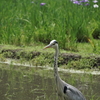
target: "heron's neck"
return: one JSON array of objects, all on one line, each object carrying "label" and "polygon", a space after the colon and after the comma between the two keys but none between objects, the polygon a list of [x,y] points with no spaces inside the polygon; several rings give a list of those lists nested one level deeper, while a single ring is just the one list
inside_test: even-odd
[{"label": "heron's neck", "polygon": [[58,72],[58,60],[59,50],[57,45],[57,48],[55,50],[54,63],[54,75],[57,83],[58,79],[60,79]]}]

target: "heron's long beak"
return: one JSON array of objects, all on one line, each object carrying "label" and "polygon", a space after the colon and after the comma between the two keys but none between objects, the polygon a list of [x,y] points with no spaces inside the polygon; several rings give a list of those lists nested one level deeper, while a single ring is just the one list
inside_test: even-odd
[{"label": "heron's long beak", "polygon": [[50,43],[49,45],[46,46],[42,49],[50,48],[51,47]]}]

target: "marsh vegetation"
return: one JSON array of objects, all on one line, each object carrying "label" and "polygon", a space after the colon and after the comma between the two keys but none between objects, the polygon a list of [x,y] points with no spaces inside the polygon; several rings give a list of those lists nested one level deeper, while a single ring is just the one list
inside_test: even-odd
[{"label": "marsh vegetation", "polygon": [[[100,2],[99,1],[97,2],[98,6],[97,8],[93,7],[93,6],[95,3],[91,0],[87,0],[83,2],[84,4],[88,3],[88,5],[81,5],[83,4],[78,5],[71,1],[74,1],[72,0],[27,0],[19,1],[21,0],[8,0],[10,1],[5,0],[1,0],[0,7],[0,21],[1,19],[0,26],[0,43],[3,44],[23,45],[31,45],[35,42],[49,43],[52,39],[56,39],[59,43],[61,48],[63,48],[69,50],[77,50],[77,42],[89,42],[94,50],[98,49],[96,48],[100,43],[96,42],[95,39],[100,39],[100,24],[99,22],[100,16],[98,16],[99,12],[99,6]],[[83,0],[78,0],[78,1],[82,1]]]}]

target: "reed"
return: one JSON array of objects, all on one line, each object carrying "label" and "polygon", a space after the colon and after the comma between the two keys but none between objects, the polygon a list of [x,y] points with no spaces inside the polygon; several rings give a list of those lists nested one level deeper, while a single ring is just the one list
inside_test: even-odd
[{"label": "reed", "polygon": [[[68,48],[71,49],[72,47],[76,47],[76,43],[77,41],[80,42],[86,41],[90,42],[90,40],[93,41],[93,34],[99,36],[100,30],[100,24],[99,22],[100,16],[98,16],[99,10],[99,8],[94,8],[93,5],[94,3],[90,0],[89,5],[78,5],[69,0],[33,0],[35,1],[30,0],[26,1],[28,0],[19,1],[21,0],[11,0],[7,1],[1,0],[0,7],[0,43],[5,44],[24,45],[30,45],[34,42],[48,42],[53,39],[55,39],[59,41],[61,45],[61,48],[68,49]],[[98,1],[98,5],[100,4]]]}]

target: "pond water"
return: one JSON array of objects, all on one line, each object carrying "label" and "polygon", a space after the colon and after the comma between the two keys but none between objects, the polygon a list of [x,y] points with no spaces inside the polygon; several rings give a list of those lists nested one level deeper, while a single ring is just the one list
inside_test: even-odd
[{"label": "pond water", "polygon": [[[10,65],[4,64],[0,64],[0,100],[59,100],[56,93],[56,88],[55,81],[53,75],[54,75],[52,70],[46,70],[41,68],[33,67],[35,68],[30,67],[20,66]],[[84,94],[87,100],[100,100],[100,77],[99,75],[85,74],[76,74],[59,72],[62,79],[64,80],[68,83],[75,86],[76,87]]]}]

